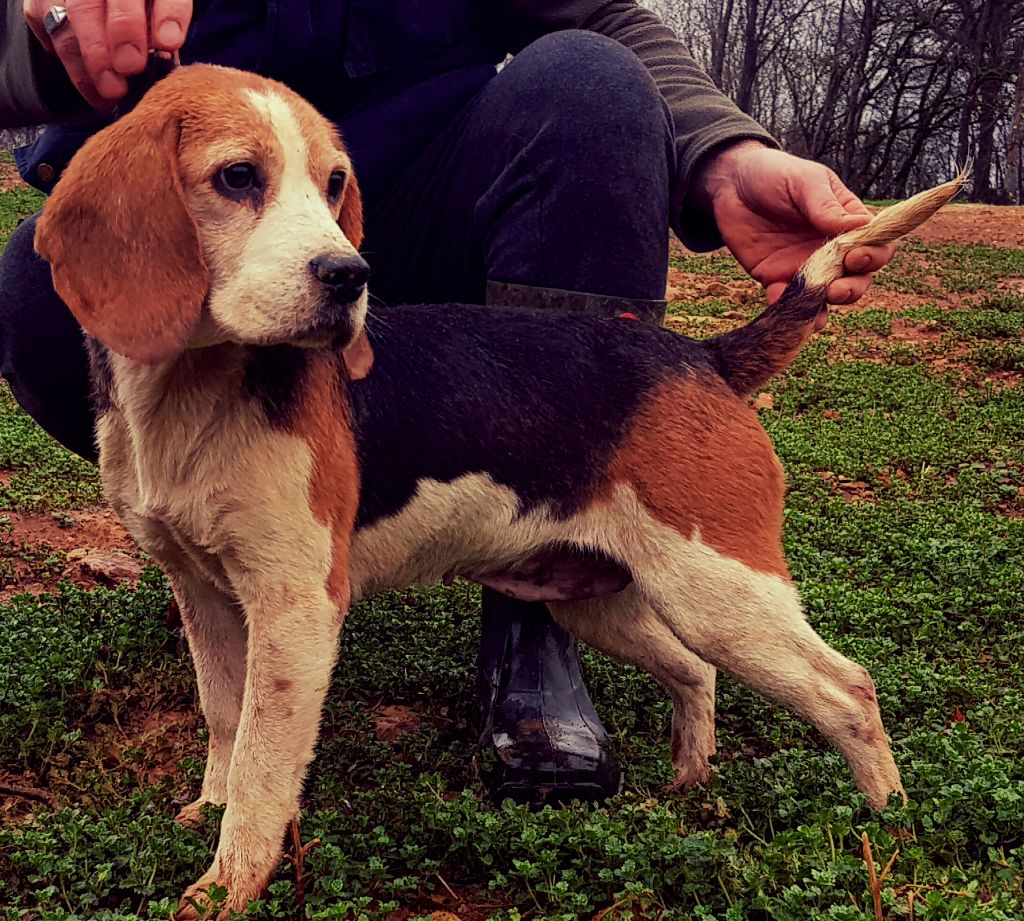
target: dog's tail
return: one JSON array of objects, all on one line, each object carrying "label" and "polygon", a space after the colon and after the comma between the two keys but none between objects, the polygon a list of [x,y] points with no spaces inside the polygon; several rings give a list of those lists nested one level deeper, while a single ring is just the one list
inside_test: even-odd
[{"label": "dog's tail", "polygon": [[842,275],[844,258],[852,248],[862,245],[883,245],[893,242],[918,227],[955,196],[964,184],[967,173],[966,168],[952,181],[920,193],[877,214],[870,223],[832,239],[811,255],[776,302],[747,325],[705,341],[705,345],[714,355],[719,372],[733,390],[742,396],[748,396],[788,367],[812,333],[823,328],[827,319],[826,288]]}]

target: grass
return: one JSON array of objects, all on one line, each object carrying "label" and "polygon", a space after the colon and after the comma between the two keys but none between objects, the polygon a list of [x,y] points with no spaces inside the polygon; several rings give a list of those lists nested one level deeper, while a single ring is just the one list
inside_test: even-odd
[{"label": "grass", "polygon": [[714,254],[708,255],[693,255],[673,255],[670,259],[670,265],[682,272],[717,276],[727,280],[733,280],[748,279],[749,277],[733,258],[727,255]]},{"label": "grass", "polygon": [[983,245],[941,244],[925,244],[915,241],[907,241],[897,255],[877,276],[876,280],[881,287],[900,292],[926,295],[967,293],[977,291],[992,291],[1000,278],[1024,276],[1024,250]]},{"label": "grass", "polygon": [[[860,836],[866,832],[880,866],[900,850],[881,893],[885,919],[1004,921],[1024,917],[1024,405],[1019,379],[988,381],[987,372],[1021,373],[1021,304],[996,286],[1014,259],[959,247],[982,295],[977,311],[933,285],[931,305],[847,315],[809,345],[788,374],[773,384],[774,408],[760,413],[788,472],[786,549],[813,624],[830,642],[871,670],[911,803],[876,816],[867,809],[836,752],[799,719],[727,680],[720,681],[717,772],[706,789],[667,794],[669,705],[647,676],[587,651],[588,684],[627,770],[624,791],[603,806],[536,810],[486,800],[474,754],[473,682],[479,595],[465,584],[382,594],[352,611],[346,624],[316,759],[303,801],[303,838],[321,840],[308,857],[305,904],[298,908],[292,870],[283,863],[266,899],[248,913],[260,919],[404,919],[471,904],[463,918],[874,921]],[[175,802],[198,789],[204,732],[193,724],[195,688],[180,638],[167,624],[168,590],[153,568],[138,587],[17,596],[0,607],[0,764],[20,785],[45,789],[51,802],[15,801],[0,820],[0,918],[11,921],[166,919],[182,889],[206,869],[220,816],[193,832],[174,824]],[[56,513],[97,501],[96,473],[46,440],[4,393],[0,406],[0,513]],[[850,355],[860,336],[890,338],[895,317],[907,323],[942,323],[943,343],[918,347],[912,363],[895,365]],[[378,739],[374,714],[396,704],[412,708],[419,725],[392,741]],[[7,553],[39,568],[49,564],[13,539],[9,522],[0,529]],[[732,308],[714,299],[681,308],[684,315],[720,318]],[[932,366],[954,340],[965,354],[957,363]],[[0,216],[24,208],[1,193]],[[928,275],[947,277],[932,253]]]}]

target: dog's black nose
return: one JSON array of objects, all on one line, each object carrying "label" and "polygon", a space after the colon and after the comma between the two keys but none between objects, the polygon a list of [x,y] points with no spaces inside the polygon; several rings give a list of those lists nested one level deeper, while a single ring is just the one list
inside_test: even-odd
[{"label": "dog's black nose", "polygon": [[361,295],[370,275],[369,265],[359,256],[340,256],[332,254],[321,254],[310,261],[310,269],[314,275],[330,292],[332,298],[340,303],[347,303],[355,300]]}]

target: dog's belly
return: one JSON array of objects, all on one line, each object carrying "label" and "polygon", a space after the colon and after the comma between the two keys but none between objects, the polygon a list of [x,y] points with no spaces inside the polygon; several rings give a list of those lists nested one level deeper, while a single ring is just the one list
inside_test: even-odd
[{"label": "dog's belly", "polygon": [[592,514],[557,518],[543,507],[520,515],[520,502],[515,492],[484,474],[468,474],[449,482],[420,479],[414,497],[398,512],[355,531],[350,552],[350,576],[354,601],[382,589],[428,583],[457,576],[480,582],[513,597],[538,601],[568,600],[595,597],[621,590],[632,580],[626,568],[602,551],[593,538]]}]

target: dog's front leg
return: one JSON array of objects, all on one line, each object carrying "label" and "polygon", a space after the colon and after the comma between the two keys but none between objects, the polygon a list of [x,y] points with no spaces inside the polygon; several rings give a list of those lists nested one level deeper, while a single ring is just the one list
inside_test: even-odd
[{"label": "dog's front leg", "polygon": [[136,515],[128,504],[114,499],[115,508],[144,548],[159,562],[169,580],[178,604],[196,675],[200,704],[209,734],[208,756],[200,796],[178,813],[177,821],[186,826],[198,825],[202,819],[201,808],[206,805],[221,805],[227,802],[229,772],[235,736],[241,713],[246,665],[247,634],[243,610],[237,600],[218,587],[160,521]]},{"label": "dog's front leg", "polygon": [[202,819],[202,806],[226,804],[228,797],[228,781],[235,738],[242,711],[247,651],[247,632],[243,612],[238,602],[202,578],[188,571],[165,567],[178,603],[196,674],[201,707],[209,734],[208,755],[200,795],[196,800],[182,808],[177,817],[178,822],[187,826],[197,825]]},{"label": "dog's front leg", "polygon": [[248,626],[247,665],[241,717],[235,740],[227,786],[227,800],[217,852],[211,868],[183,897],[178,917],[186,920],[201,916],[206,891],[215,883],[230,893],[220,915],[226,918],[231,910],[240,911],[263,892],[280,859],[284,832],[288,822],[297,815],[302,782],[313,754],[322,706],[330,679],[341,622],[337,606],[329,600],[323,587],[307,586],[265,593],[254,593],[244,598]]}]

